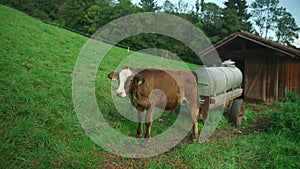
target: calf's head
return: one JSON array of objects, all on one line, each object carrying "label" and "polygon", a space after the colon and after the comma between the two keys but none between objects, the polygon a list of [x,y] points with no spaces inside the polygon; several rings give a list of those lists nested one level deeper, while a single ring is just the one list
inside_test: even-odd
[{"label": "calf's head", "polygon": [[129,92],[130,84],[132,79],[135,74],[132,68],[125,68],[118,72],[111,72],[108,76],[109,78],[113,80],[117,80],[118,82],[118,87],[116,91],[116,95],[120,97],[124,97],[128,96]]}]

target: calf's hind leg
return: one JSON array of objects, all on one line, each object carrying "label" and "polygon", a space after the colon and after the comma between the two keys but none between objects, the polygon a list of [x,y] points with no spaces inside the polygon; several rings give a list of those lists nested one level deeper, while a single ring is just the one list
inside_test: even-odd
[{"label": "calf's hind leg", "polygon": [[199,110],[198,105],[197,107],[197,102],[195,102],[196,104],[187,104],[188,112],[189,110],[191,118],[193,125],[193,138],[195,141],[198,137],[198,116]]}]

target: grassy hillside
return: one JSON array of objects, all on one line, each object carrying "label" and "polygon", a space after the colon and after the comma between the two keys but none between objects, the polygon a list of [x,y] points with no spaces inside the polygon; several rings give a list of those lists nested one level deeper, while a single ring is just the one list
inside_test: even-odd
[{"label": "grassy hillside", "polygon": [[70,166],[74,166],[86,164],[84,161],[91,161],[92,157],[84,154],[93,148],[93,143],[86,137],[78,122],[72,105],[71,92],[71,88],[72,72],[77,56],[86,40],[86,38],[59,28],[47,25],[35,19],[29,17],[18,11],[0,5],[0,40],[0,73],[0,93],[1,107],[0,111],[1,143],[1,168],[13,168],[17,167],[24,168],[38,166],[51,166],[55,167]]},{"label": "grassy hillside", "polygon": [[[0,6],[0,47],[1,45],[0,54],[0,96],[1,104],[0,115],[1,165],[15,167],[52,166],[56,167],[96,165],[95,161],[101,162],[102,156],[96,158],[90,153],[94,148],[94,143],[86,136],[77,119],[72,102],[72,75],[76,60],[87,39],[86,37],[46,24],[27,16],[20,12],[4,6]],[[110,82],[107,78],[107,74],[117,68],[120,62],[128,55],[132,54],[121,48],[114,47],[108,54],[109,59],[102,61],[102,68],[97,83],[104,83],[105,88],[99,88],[98,97],[104,93],[110,93]],[[157,63],[162,66],[167,62],[152,56],[143,54],[135,54],[131,56],[136,60],[136,63],[148,63],[157,59]],[[105,102],[101,102],[99,106],[105,106]],[[107,107],[107,111],[110,112],[111,107]],[[194,69],[195,65],[190,64]]]},{"label": "grassy hillside", "polygon": [[[226,121],[220,124],[226,128],[209,142],[204,144],[182,143],[173,150],[161,155],[151,158],[137,160],[118,157],[103,150],[87,137],[78,120],[72,102],[72,73],[78,56],[87,39],[77,34],[52,26],[48,25],[29,17],[18,11],[0,5],[0,129],[0,168],[281,168],[291,168],[299,166],[299,148],[293,149],[299,145],[277,135],[264,133],[238,136]],[[107,74],[112,71],[128,64],[132,64],[138,67],[151,62],[158,66],[164,66],[166,62],[173,67],[179,66],[177,62],[142,54],[130,52],[120,48],[115,47],[107,54],[108,58],[102,61],[97,75],[96,86],[96,95],[100,107],[107,118],[116,129],[127,135],[134,135],[136,131],[136,124],[125,119],[111,107],[110,90],[110,82],[107,78]],[[169,120],[161,124],[155,123],[151,133],[156,134],[164,131],[176,116],[170,115]],[[133,63],[125,59],[128,55],[136,62]],[[198,65],[187,64],[194,70]],[[119,66],[122,59],[126,60]]]}]

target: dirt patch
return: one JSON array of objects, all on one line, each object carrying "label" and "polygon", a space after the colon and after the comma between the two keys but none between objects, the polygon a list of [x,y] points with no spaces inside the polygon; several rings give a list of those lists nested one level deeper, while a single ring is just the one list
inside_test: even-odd
[{"label": "dirt patch", "polygon": [[269,123],[268,119],[265,115],[257,113],[258,112],[261,112],[267,110],[274,109],[278,108],[271,104],[263,103],[246,103],[247,110],[248,109],[252,110],[250,111],[256,112],[253,116],[254,120],[254,122],[246,127],[235,128],[231,129],[225,129],[219,128],[215,130],[210,139],[212,141],[216,141],[221,139],[225,137],[232,137],[240,135],[260,134],[261,133],[267,132],[269,127]]},{"label": "dirt patch", "polygon": [[256,134],[262,132],[266,132],[268,131],[269,123],[267,117],[263,115],[259,114],[258,114],[254,116],[255,122],[255,123],[250,125],[246,128],[242,129],[241,131],[246,134]]},{"label": "dirt patch", "polygon": [[246,134],[256,134],[262,132],[267,132],[269,127],[269,122],[268,118],[264,115],[259,113],[267,110],[272,110],[280,108],[270,103],[266,103],[262,102],[264,103],[246,103],[246,107],[250,110],[258,113],[254,114],[254,122],[253,124],[249,124],[246,128],[241,129],[242,132]]},{"label": "dirt patch", "polygon": [[255,103],[245,103],[246,108],[247,108],[255,112],[260,112],[271,109],[275,109],[278,108],[270,103],[261,102],[257,102]]}]

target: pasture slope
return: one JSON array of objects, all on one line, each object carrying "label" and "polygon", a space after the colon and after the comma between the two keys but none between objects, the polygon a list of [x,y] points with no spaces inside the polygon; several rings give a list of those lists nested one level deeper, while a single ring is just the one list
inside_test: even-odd
[{"label": "pasture slope", "polygon": [[[103,150],[86,136],[77,119],[72,102],[72,74],[77,57],[88,38],[60,28],[45,24],[16,10],[0,5],[0,120],[0,168],[295,168],[299,167],[299,144],[273,134],[265,133],[242,135],[238,135],[233,128],[228,125],[224,117],[216,135],[209,142],[202,144],[183,142],[171,151],[155,157],[137,160],[119,157]],[[105,75],[115,69],[126,56],[133,53],[120,48],[115,47],[107,54],[109,59],[104,60],[96,81],[96,94],[99,106],[111,125],[124,134],[134,135],[136,130],[136,124],[128,121],[118,114],[116,110],[110,106],[112,102],[110,98],[110,82]],[[152,130],[154,135],[164,131],[176,116],[166,114],[163,119],[167,119],[162,123],[155,122]],[[156,60],[161,63],[170,62],[176,66],[176,62],[164,60],[145,54],[137,54],[136,61],[142,60],[149,61]],[[193,69],[197,68],[197,65],[188,64]],[[253,113],[248,110],[248,114]]]}]

